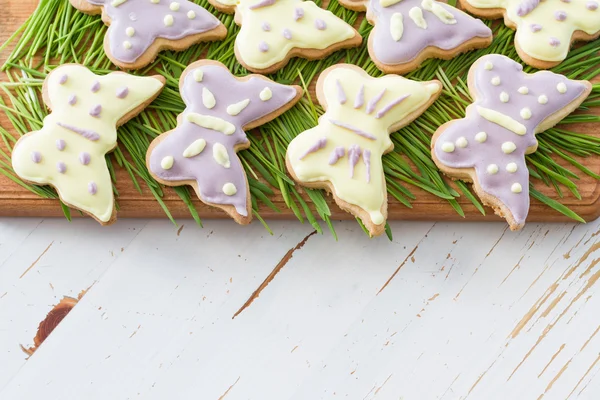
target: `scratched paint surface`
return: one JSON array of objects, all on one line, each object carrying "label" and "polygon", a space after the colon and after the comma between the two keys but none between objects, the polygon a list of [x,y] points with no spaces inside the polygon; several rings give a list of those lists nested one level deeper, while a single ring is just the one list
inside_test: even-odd
[{"label": "scratched paint surface", "polygon": [[[396,223],[394,242],[367,239],[352,223],[338,223],[339,241],[313,233],[312,227],[280,222],[271,224],[276,234],[270,237],[259,224],[239,228],[225,221],[210,221],[202,231],[189,222],[177,229],[165,221],[123,221],[106,231],[81,221],[4,219],[0,221],[0,399],[74,398],[97,399],[300,399],[600,399],[600,288],[600,221],[585,225],[561,224],[529,224],[521,233],[506,231],[504,224]],[[30,346],[38,324],[63,296],[74,296],[88,287],[88,292],[28,361],[18,345]]]}]

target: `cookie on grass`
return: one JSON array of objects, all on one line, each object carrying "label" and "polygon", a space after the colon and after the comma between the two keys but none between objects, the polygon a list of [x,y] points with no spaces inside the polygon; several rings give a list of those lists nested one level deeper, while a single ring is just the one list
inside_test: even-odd
[{"label": "cookie on grass", "polygon": [[549,69],[563,62],[566,58],[573,42],[578,41],[590,41],[600,37],[600,4],[598,0],[480,0],[460,0],[461,5],[470,12],[481,17],[490,19],[504,17],[505,24],[512,29],[516,29],[515,46],[520,57],[525,63],[539,69]]},{"label": "cookie on grass", "polygon": [[536,152],[538,145],[535,135],[554,126],[578,107],[591,92],[592,86],[589,82],[570,80],[564,76],[546,71],[529,74],[524,73],[522,65],[502,55],[487,55],[475,62],[470,70],[468,80],[469,90],[475,100],[467,109],[466,118],[448,122],[440,127],[433,136],[432,155],[435,162],[442,171],[452,178],[472,182],[475,191],[484,204],[491,206],[498,215],[506,219],[512,230],[520,230],[525,224],[530,205],[529,186],[529,173],[524,155]]},{"label": "cookie on grass", "polygon": [[445,3],[432,0],[339,0],[342,5],[356,11],[367,11],[367,19],[374,27],[369,37],[369,53],[377,67],[385,73],[404,74],[416,69],[427,59],[434,58],[449,60],[464,52],[489,46],[493,40],[492,30],[481,21]]},{"label": "cookie on grass", "polygon": [[372,236],[384,234],[387,215],[387,196],[386,183],[381,156],[392,151],[394,146],[389,134],[407,125],[423,113],[438,97],[442,89],[440,81],[418,82],[395,75],[374,78],[358,67],[346,64],[339,64],[325,70],[317,81],[317,98],[327,112],[320,117],[318,126],[300,134],[289,145],[286,156],[287,168],[294,180],[304,187],[324,189],[332,193],[337,204],[343,209],[361,219]]},{"label": "cookie on grass", "polygon": [[363,39],[355,29],[329,11],[322,9],[312,1],[290,0],[208,0],[217,8],[228,13],[235,13],[235,21],[241,28],[235,43],[235,52],[238,60],[246,69],[258,73],[267,74],[275,72],[285,66],[293,56],[311,60],[323,58],[338,50],[359,46]]},{"label": "cookie on grass", "polygon": [[46,78],[43,88],[44,103],[53,111],[44,119],[42,130],[29,133],[19,139],[12,152],[12,163],[15,173],[26,182],[37,185],[52,185],[65,204],[90,215],[103,225],[112,224],[116,219],[116,215],[112,181],[106,161],[105,155],[117,147],[117,127],[134,117],[156,98],[165,84],[163,76],[139,77],[120,72],[115,72],[102,76],[97,75],[79,64],[66,64],[55,69]]},{"label": "cookie on grass", "polygon": [[190,185],[194,188],[200,200],[209,205],[220,208],[241,224],[249,224],[252,218],[252,210],[249,186],[243,166],[236,153],[251,146],[245,131],[260,126],[285,112],[299,101],[303,93],[299,86],[289,86],[276,83],[263,76],[255,75],[238,78],[231,74],[225,65],[215,61],[204,60],[189,65],[180,77],[180,91],[187,108],[179,115],[177,128],[161,135],[152,142],[147,153],[147,165],[152,176],[161,183],[170,186]]},{"label": "cookie on grass", "polygon": [[228,30],[218,19],[205,9],[191,1],[185,0],[172,1],[168,0],[69,0],[74,7],[85,13],[95,15],[101,13],[103,22],[109,26],[104,42],[105,51],[109,59],[121,69],[130,70],[141,69],[154,61],[160,51],[165,50],[183,51],[195,43],[225,39]]}]

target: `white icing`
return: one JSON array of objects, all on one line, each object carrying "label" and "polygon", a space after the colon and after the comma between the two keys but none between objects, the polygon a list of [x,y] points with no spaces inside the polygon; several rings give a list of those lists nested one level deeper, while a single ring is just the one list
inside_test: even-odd
[{"label": "white icing", "polygon": [[567,92],[567,87],[565,83],[562,82],[557,85],[557,89],[559,93],[563,94]]},{"label": "white icing", "polygon": [[508,163],[506,167],[507,172],[512,173],[513,173],[517,172],[518,168],[517,164],[515,163]]},{"label": "white icing", "polygon": [[501,102],[506,103],[509,101],[510,97],[505,91],[501,92],[500,97]]},{"label": "white icing", "polygon": [[236,186],[232,183],[226,183],[223,187],[223,193],[229,196],[233,196],[233,195],[237,194],[237,190]]},{"label": "white icing", "polygon": [[442,147],[441,147],[444,152],[450,153],[455,151],[455,146],[453,143],[449,142],[446,142],[442,144]]},{"label": "white icing", "polygon": [[499,76],[495,76],[497,77],[492,78],[491,83],[495,86],[499,86],[501,84],[501,80]]},{"label": "white icing", "polygon": [[489,166],[488,164],[487,170],[488,174],[493,175],[498,173],[499,169],[497,165],[495,164],[490,164]]},{"label": "white icing", "polygon": [[227,108],[227,113],[232,116],[236,116],[238,115],[249,105],[250,101],[248,98],[237,103],[229,105]]},{"label": "white icing", "polygon": [[538,102],[541,104],[547,104],[548,102],[548,97],[545,95],[540,95],[538,98]]},{"label": "white icing", "polygon": [[173,25],[174,21],[174,19],[172,15],[169,14],[165,16],[163,20],[165,26],[169,27]]},{"label": "white icing", "polygon": [[231,166],[230,159],[227,150],[223,144],[219,143],[215,143],[213,146],[213,156],[216,162],[221,165],[225,168],[230,168]]},{"label": "white icing", "polygon": [[487,61],[484,66],[484,69],[489,71],[493,69],[493,63],[489,61]]},{"label": "white icing", "polygon": [[528,120],[531,118],[532,114],[531,110],[530,109],[526,107],[527,108],[523,108],[520,112],[521,117],[526,120]]},{"label": "white icing", "polygon": [[204,74],[202,69],[199,68],[195,70],[194,69],[193,76],[196,82],[202,82]]},{"label": "white icing", "polygon": [[202,93],[202,98],[203,104],[207,109],[211,109],[215,107],[216,105],[216,100],[214,95],[208,88],[204,87]]},{"label": "white icing", "polygon": [[522,192],[522,188],[521,184],[517,183],[514,183],[511,187],[511,191],[516,194],[520,193]]},{"label": "white icing", "polygon": [[261,91],[259,96],[262,101],[267,101],[271,99],[272,97],[272,91],[267,87],[266,87]]},{"label": "white icing", "polygon": [[161,167],[165,170],[169,170],[173,167],[174,163],[174,158],[171,156],[165,156],[161,161]]},{"label": "white icing", "polygon": [[409,10],[409,16],[411,19],[418,27],[423,29],[427,29],[427,24],[423,16],[422,10],[418,7],[414,7]]},{"label": "white icing", "polygon": [[439,20],[445,24],[449,25],[456,24],[457,22],[453,15],[447,10],[442,6],[436,2],[432,0],[422,0],[421,6],[426,10],[433,13]]},{"label": "white icing", "polygon": [[529,91],[528,87],[524,86],[523,86],[519,88],[518,91],[521,94],[526,95],[530,92]]},{"label": "white icing", "polygon": [[516,146],[515,143],[509,141],[502,144],[502,150],[505,154],[509,154],[515,151],[516,150]]},{"label": "white icing", "polygon": [[191,144],[185,149],[183,153],[183,157],[187,158],[191,158],[196,156],[198,155],[205,149],[206,145],[206,141],[203,139],[198,139]]},{"label": "white icing", "polygon": [[390,32],[392,37],[396,42],[400,41],[403,35],[404,28],[403,21],[403,15],[400,13],[394,13],[391,18],[390,23]]},{"label": "white icing", "polygon": [[475,140],[480,143],[482,143],[486,142],[487,138],[487,133],[482,131],[483,132],[478,132],[475,136]]},{"label": "white icing", "polygon": [[220,118],[211,116],[194,113],[189,113],[186,117],[188,121],[204,128],[215,130],[220,132],[226,135],[232,135],[236,130],[235,126],[231,123]]},{"label": "white icing", "polygon": [[461,148],[465,148],[468,146],[468,142],[466,138],[464,137],[459,137],[456,141],[456,147]]}]

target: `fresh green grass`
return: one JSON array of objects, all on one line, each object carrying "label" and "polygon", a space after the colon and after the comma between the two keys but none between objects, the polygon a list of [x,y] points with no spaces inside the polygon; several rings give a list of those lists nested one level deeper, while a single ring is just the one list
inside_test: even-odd
[{"label": "fresh green grass", "polygon": [[[8,105],[0,100],[0,109],[4,110],[15,130],[21,135],[40,128],[47,111],[41,100],[41,87],[46,74],[58,65],[73,62],[84,64],[97,73],[107,73],[116,69],[104,55],[103,40],[106,28],[98,17],[87,16],[73,9],[66,0],[41,0],[37,9],[16,33],[0,47],[1,52],[11,40],[17,44],[3,67],[8,77],[8,82],[0,83],[0,88],[8,97]],[[418,194],[415,188],[429,192],[446,201],[460,216],[465,214],[457,200],[461,195],[470,200],[481,213],[486,212],[468,185],[459,182],[454,188],[446,182],[431,159],[430,148],[431,137],[437,127],[447,121],[464,116],[469,96],[465,81],[469,66],[484,54],[499,53],[520,61],[513,45],[514,32],[501,24],[494,24],[495,40],[489,48],[463,54],[449,61],[429,60],[406,77],[417,80],[439,79],[444,85],[443,93],[439,100],[411,125],[392,135],[396,151],[383,157],[389,194],[409,209]],[[125,169],[138,191],[144,185],[148,187],[169,218],[174,220],[162,200],[164,190],[150,175],[145,166],[145,153],[151,141],[158,135],[175,127],[177,114],[183,111],[184,105],[178,93],[178,78],[189,63],[204,57],[221,61],[238,76],[249,73],[236,62],[233,47],[238,28],[233,21],[233,16],[217,12],[206,0],[196,1],[219,17],[230,31],[225,41],[197,45],[180,53],[163,52],[154,63],[136,74],[159,73],[167,79],[166,88],[155,102],[137,117],[119,129],[120,147],[106,158],[113,177],[115,164]],[[285,167],[285,150],[292,139],[302,132],[315,126],[323,109],[306,95],[293,109],[249,135],[252,145],[250,149],[239,154],[249,179],[254,216],[269,229],[258,213],[260,203],[280,212],[270,200],[276,188],[281,193],[286,205],[300,221],[309,223],[320,232],[323,220],[335,236],[325,193],[318,190],[300,190],[288,176]],[[582,174],[600,178],[573,157],[600,154],[600,139],[568,130],[570,122],[600,123],[600,117],[587,114],[570,115],[559,125],[538,136],[540,151],[528,157],[529,170],[536,186],[546,185],[553,188],[561,199],[565,190],[580,198],[576,183]],[[284,69],[269,77],[281,83],[298,83],[306,87],[327,67],[343,61],[358,65],[374,76],[382,75],[369,58],[365,41],[360,48],[338,52],[321,61],[292,60]],[[568,59],[553,70],[574,79],[591,79],[600,73],[600,39],[583,45],[571,52]],[[0,151],[0,172],[20,185],[45,198],[57,198],[56,192],[48,187],[31,186],[21,181],[11,168],[10,155]],[[576,213],[532,187],[532,197],[575,220],[583,221]],[[335,14],[352,25],[360,14],[344,9],[334,0],[327,7]],[[188,207],[193,218],[201,225],[200,218],[192,203],[193,192],[182,186],[175,191]],[[581,110],[600,106],[600,85],[596,84]],[[0,127],[0,136],[10,151],[17,139]],[[362,21],[358,30],[366,39],[372,28],[366,21]],[[306,202],[300,192],[305,192],[311,203]],[[564,161],[573,168],[563,168]],[[388,226],[387,233],[390,238],[392,234]],[[535,71],[527,66],[526,72]],[[65,216],[70,217],[65,206]]]}]

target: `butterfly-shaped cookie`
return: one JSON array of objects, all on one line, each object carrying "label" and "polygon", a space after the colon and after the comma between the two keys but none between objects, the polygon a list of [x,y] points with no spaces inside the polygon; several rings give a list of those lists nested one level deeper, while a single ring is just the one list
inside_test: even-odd
[{"label": "butterfly-shaped cookie", "polygon": [[235,20],[241,29],[236,39],[235,48],[236,55],[240,63],[249,70],[263,74],[275,72],[286,65],[290,58],[297,56],[308,59],[320,59],[340,49],[360,46],[362,39],[361,35],[352,27],[329,11],[322,9],[312,1],[291,0],[208,0],[217,8],[225,12],[235,12]]},{"label": "butterfly-shaped cookie", "polygon": [[329,189],[340,207],[360,218],[373,236],[384,233],[387,216],[387,194],[385,178],[381,159],[382,155],[393,150],[390,134],[410,123],[426,110],[439,96],[443,86],[438,81],[418,82],[394,75],[389,75],[379,78],[370,77],[365,71],[353,65],[339,64],[324,71],[318,79],[317,94],[320,104],[326,109],[326,113],[320,117],[318,126],[300,134],[289,145],[286,156],[287,168],[293,178],[305,187]]},{"label": "butterfly-shaped cookie", "polygon": [[121,69],[138,69],[150,64],[161,50],[183,50],[195,43],[205,41],[222,40],[227,34],[227,29],[218,19],[205,9],[191,1],[184,0],[69,0],[73,6],[83,12],[94,15],[102,12],[102,19],[109,27],[104,42],[105,51],[110,60]]},{"label": "butterfly-shaped cookie", "polygon": [[544,69],[553,67],[564,61],[568,54],[572,42],[581,40],[590,41],[600,37],[600,0],[595,0],[460,0],[463,7],[473,14],[486,18],[499,18],[503,16],[506,24],[511,28],[516,29],[515,46],[520,57],[528,64],[537,68]]},{"label": "butterfly-shaped cookie", "polygon": [[554,73],[543,71],[531,75],[524,73],[522,65],[502,55],[488,55],[479,59],[471,68],[468,81],[469,89],[476,101],[467,108],[466,118],[448,122],[439,128],[433,138],[432,151],[433,159],[441,170],[451,177],[474,182],[474,189],[483,202],[493,207],[497,214],[507,219],[512,230],[520,230],[524,225],[528,214],[530,202],[529,191],[529,173],[524,156],[536,152],[538,144],[535,135],[554,126],[581,104],[591,91],[591,84],[586,81],[575,81]]},{"label": "butterfly-shaped cookie", "polygon": [[102,224],[110,224],[116,219],[112,183],[104,155],[117,147],[117,127],[135,116],[161,92],[165,80],[162,76],[139,77],[120,72],[116,72],[103,76],[96,75],[83,66],[75,64],[67,64],[54,69],[45,80],[43,90],[44,101],[52,111],[44,120],[42,129],[23,136],[14,147],[12,155],[12,164],[15,171],[23,180],[40,185],[53,185],[63,202],[92,216]]},{"label": "butterfly-shaped cookie", "polygon": [[152,175],[161,183],[171,186],[191,185],[204,203],[223,209],[239,223],[248,224],[252,218],[249,188],[244,169],[236,152],[250,147],[245,131],[264,124],[286,111],[299,101],[303,92],[300,87],[283,85],[274,82],[263,76],[255,75],[239,78],[232,75],[224,65],[215,61],[204,60],[189,65],[180,78],[180,91],[187,108],[178,118],[178,126],[173,130],[161,135],[152,142],[147,154],[147,165]]},{"label": "butterfly-shaped cookie", "polygon": [[492,31],[481,21],[445,3],[432,0],[340,0],[341,5],[357,11],[367,11],[367,19],[374,27],[369,39],[369,54],[379,69],[387,73],[403,74],[418,68],[423,61],[429,58],[451,59],[461,52],[486,47],[492,42]]}]

